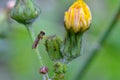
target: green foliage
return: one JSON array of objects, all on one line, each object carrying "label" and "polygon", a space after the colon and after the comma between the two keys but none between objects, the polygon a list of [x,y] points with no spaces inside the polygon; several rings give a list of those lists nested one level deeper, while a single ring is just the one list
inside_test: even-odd
[{"label": "green foliage", "polygon": [[[6,47],[5,46],[5,44],[1,44],[2,40],[0,37],[0,60],[3,59],[7,66],[10,71],[8,74],[10,73],[10,76],[12,73],[13,77],[12,80],[32,80],[36,79],[37,80],[42,78],[42,77],[39,73],[39,69],[41,65],[39,65],[39,61],[37,58],[36,53],[35,55],[33,50],[32,52],[31,46],[32,44],[30,38],[26,29],[22,25],[15,23],[14,22],[11,26],[7,26],[7,22],[2,24],[0,24],[0,31],[2,30],[4,26],[3,26],[4,24],[9,28],[6,33],[6,29],[4,32],[7,36],[6,35],[7,42],[10,44]],[[75,80],[76,77],[81,69],[82,65],[85,64],[85,61],[89,55],[89,53],[92,47],[96,42],[99,37],[99,35],[103,32],[107,25],[109,25],[112,18],[119,4],[119,0],[85,0],[88,4],[90,6],[93,17],[93,19],[91,27],[89,31],[84,35],[83,36],[83,40],[82,44],[84,44],[82,50],[82,55],[78,58],[69,63],[67,73],[66,71],[65,77],[66,75],[65,80]],[[95,58],[94,60],[86,71],[86,73],[81,80],[120,80],[120,68],[119,70],[120,64],[119,66],[120,60],[120,53],[119,49],[120,45],[119,39],[120,41],[120,31],[119,33],[120,27],[120,20],[119,20],[117,25],[113,27],[115,27],[115,28],[110,35],[106,42],[102,48],[102,49]],[[42,0],[41,2],[40,0],[40,5],[42,13],[41,13],[40,17],[33,25],[36,34],[40,33],[39,32],[39,31],[44,30],[48,36],[51,35],[59,35],[62,39],[64,35],[63,20],[63,18],[64,12],[74,0],[67,0],[69,1],[61,0],[53,0],[53,2],[49,0]],[[49,75],[53,77],[53,67],[53,63],[50,58],[49,58],[44,46],[41,41],[39,44],[39,48],[44,64],[49,67],[50,72]],[[3,48],[9,48],[7,52],[1,50]],[[0,34],[4,34],[2,33],[0,33]],[[1,63],[0,66],[2,65]]]}]

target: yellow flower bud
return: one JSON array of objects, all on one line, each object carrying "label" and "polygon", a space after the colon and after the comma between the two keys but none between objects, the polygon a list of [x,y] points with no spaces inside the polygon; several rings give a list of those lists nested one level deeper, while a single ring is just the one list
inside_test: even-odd
[{"label": "yellow flower bud", "polygon": [[65,12],[64,20],[66,29],[69,30],[71,30],[75,32],[76,33],[81,32],[79,31],[83,32],[87,30],[89,28],[91,21],[92,18],[90,10],[86,3],[82,0],[76,0],[78,1],[74,2],[74,4],[69,7],[71,8],[67,9],[69,10]]}]

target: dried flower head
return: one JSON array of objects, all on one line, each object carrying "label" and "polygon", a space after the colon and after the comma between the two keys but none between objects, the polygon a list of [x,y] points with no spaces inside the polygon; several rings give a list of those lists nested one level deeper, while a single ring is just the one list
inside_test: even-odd
[{"label": "dried flower head", "polygon": [[83,32],[87,30],[89,28],[91,21],[92,18],[90,10],[86,3],[82,0],[78,0],[74,2],[73,5],[71,5],[69,9],[67,9],[69,10],[65,12],[64,20],[66,29],[69,30],[71,30],[75,32],[76,33],[81,32],[79,31]]}]

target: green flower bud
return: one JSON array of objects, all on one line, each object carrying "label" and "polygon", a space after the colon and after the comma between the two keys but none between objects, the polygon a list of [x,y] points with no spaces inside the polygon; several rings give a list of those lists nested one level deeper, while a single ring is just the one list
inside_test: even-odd
[{"label": "green flower bud", "polygon": [[54,72],[55,74],[52,80],[63,80],[64,78],[67,67],[66,64],[60,62],[56,62],[54,65]]},{"label": "green flower bud", "polygon": [[61,61],[63,58],[62,53],[60,51],[61,42],[62,42],[58,37],[54,36],[50,37],[49,36],[45,42],[46,50],[47,51],[49,56],[51,59],[51,60],[56,61]]},{"label": "green flower bud", "polygon": [[32,0],[17,0],[15,5],[11,12],[11,18],[15,20],[20,23],[25,24],[29,24],[33,23],[35,19],[39,16],[40,12],[40,9],[36,6]]},{"label": "green flower bud", "polygon": [[54,72],[58,74],[63,73],[67,72],[66,71],[66,64],[64,64],[60,62],[56,62],[54,65]]}]

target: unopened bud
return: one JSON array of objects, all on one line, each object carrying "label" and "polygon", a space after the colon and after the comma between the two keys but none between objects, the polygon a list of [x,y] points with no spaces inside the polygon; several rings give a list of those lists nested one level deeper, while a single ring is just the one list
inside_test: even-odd
[{"label": "unopened bud", "polygon": [[43,66],[40,70],[40,72],[39,70],[40,74],[44,74],[48,73],[48,68],[45,66]]},{"label": "unopened bud", "polygon": [[54,71],[56,74],[65,73],[67,69],[67,68],[66,64],[64,64],[60,62],[56,62],[54,65]]},{"label": "unopened bud", "polygon": [[80,32],[84,32],[85,31],[89,28],[91,21],[92,18],[90,10],[86,3],[82,0],[76,0],[78,1],[74,2],[74,4],[69,7],[71,8],[67,9],[69,10],[65,12],[64,20],[66,29],[69,30],[71,30],[76,33]]},{"label": "unopened bud", "polygon": [[62,43],[61,39],[55,36],[50,36],[50,38],[49,36],[45,42],[46,51],[47,51],[49,56],[52,61],[61,61],[63,58],[63,56],[61,52],[60,53],[61,41]]},{"label": "unopened bud", "polygon": [[34,4],[32,0],[17,0],[15,5],[11,12],[11,18],[12,18],[18,22],[24,24],[29,24],[33,23],[35,19],[39,16],[40,11],[38,7]]}]

